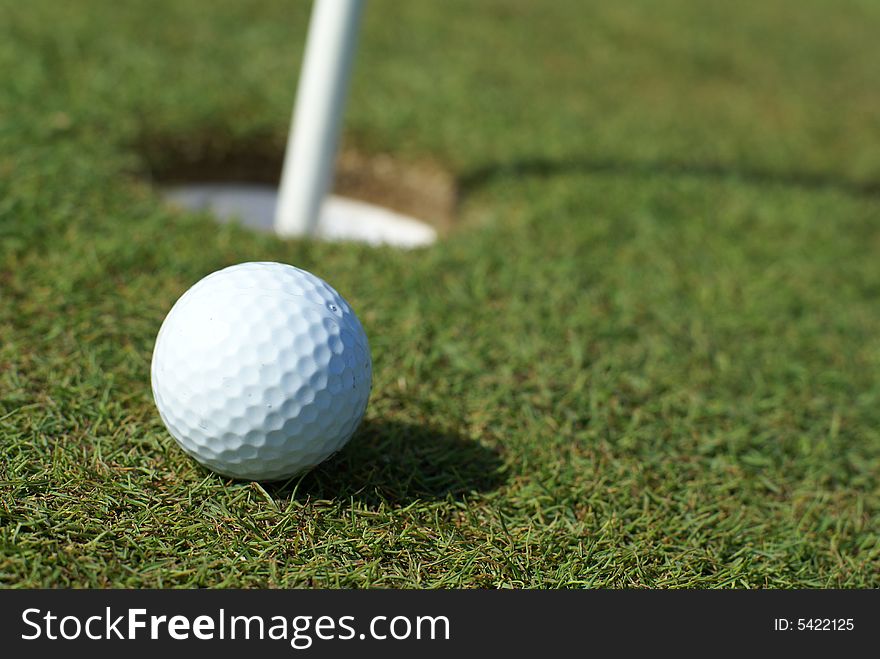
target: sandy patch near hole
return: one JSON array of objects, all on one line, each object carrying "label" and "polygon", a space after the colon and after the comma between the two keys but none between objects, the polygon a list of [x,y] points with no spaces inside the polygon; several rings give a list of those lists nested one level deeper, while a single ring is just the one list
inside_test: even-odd
[{"label": "sandy patch near hole", "polygon": [[365,201],[416,217],[433,225],[442,233],[450,229],[454,224],[458,202],[457,184],[454,177],[437,165],[426,162],[402,162],[388,154],[366,155],[356,151],[343,151],[338,158],[334,190],[335,194]]}]

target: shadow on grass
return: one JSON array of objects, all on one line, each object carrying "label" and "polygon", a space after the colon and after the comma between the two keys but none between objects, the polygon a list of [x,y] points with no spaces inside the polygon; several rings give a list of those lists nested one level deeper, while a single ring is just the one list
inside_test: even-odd
[{"label": "shadow on grass", "polygon": [[463,499],[467,494],[494,490],[504,483],[503,463],[497,451],[463,437],[452,431],[396,421],[369,420],[365,422],[344,449],[298,481],[265,487],[276,498],[295,494],[298,498],[339,499],[353,499],[373,508],[384,503],[396,506],[406,505],[418,500]]},{"label": "shadow on grass", "polygon": [[634,177],[667,176],[689,176],[702,179],[742,181],[754,185],[778,185],[811,190],[834,190],[862,197],[880,197],[880,182],[870,181],[862,182],[828,174],[805,172],[780,172],[719,163],[679,162],[671,160],[647,161],[635,161],[594,158],[565,158],[557,160],[535,157],[507,163],[491,163],[464,174],[458,181],[461,194],[466,195],[494,181],[506,178],[527,177],[545,178],[568,174],[602,174]]}]

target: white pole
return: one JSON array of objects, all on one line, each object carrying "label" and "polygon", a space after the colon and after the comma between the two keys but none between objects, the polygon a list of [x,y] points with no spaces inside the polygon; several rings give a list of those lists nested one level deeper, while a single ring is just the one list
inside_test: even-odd
[{"label": "white pole", "polygon": [[358,25],[364,0],[314,0],[303,63],[281,179],[275,215],[275,229],[278,234],[287,236],[312,235],[317,225],[322,204],[331,182],[343,111],[357,37]]}]

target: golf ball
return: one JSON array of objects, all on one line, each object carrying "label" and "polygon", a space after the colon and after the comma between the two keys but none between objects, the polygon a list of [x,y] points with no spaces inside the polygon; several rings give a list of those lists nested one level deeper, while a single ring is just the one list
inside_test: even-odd
[{"label": "golf ball", "polygon": [[330,285],[309,272],[281,263],[257,262],[231,266],[208,275],[189,289],[173,306],[159,330],[152,358],[151,373],[153,396],[163,422],[184,451],[205,466],[225,476],[249,480],[276,480],[288,478],[315,466],[340,449],[349,440],[364,415],[371,388],[372,367],[367,337],[351,307]]}]

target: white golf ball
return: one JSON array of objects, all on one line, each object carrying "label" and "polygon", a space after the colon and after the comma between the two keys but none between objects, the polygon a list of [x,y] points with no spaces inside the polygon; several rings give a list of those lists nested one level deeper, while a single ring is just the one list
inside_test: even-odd
[{"label": "white golf ball", "polygon": [[278,263],[263,262],[234,265],[209,275],[192,286],[174,305],[159,330],[153,354],[151,372],[153,396],[163,422],[185,452],[205,466],[225,476],[249,480],[282,480],[314,467],[347,443],[364,415],[371,388],[372,368],[367,336],[349,304],[325,281],[301,269]]}]

